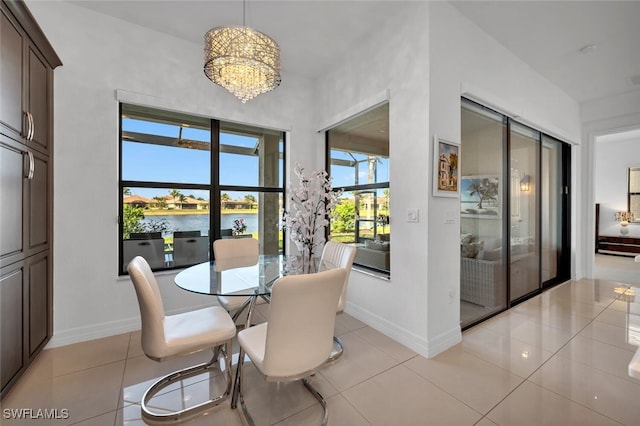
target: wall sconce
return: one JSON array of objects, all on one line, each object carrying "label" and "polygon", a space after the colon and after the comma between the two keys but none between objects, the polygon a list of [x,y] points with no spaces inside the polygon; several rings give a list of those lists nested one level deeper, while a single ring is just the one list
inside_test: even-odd
[{"label": "wall sconce", "polygon": [[531,177],[530,175],[525,174],[521,180],[520,181],[520,190],[523,192],[528,192],[530,191],[530,187]]},{"label": "wall sconce", "polygon": [[632,212],[624,211],[620,211],[615,213],[615,220],[619,222],[620,222],[621,227],[619,232],[623,235],[627,235],[629,233],[628,226],[629,221],[633,220],[634,216]]}]

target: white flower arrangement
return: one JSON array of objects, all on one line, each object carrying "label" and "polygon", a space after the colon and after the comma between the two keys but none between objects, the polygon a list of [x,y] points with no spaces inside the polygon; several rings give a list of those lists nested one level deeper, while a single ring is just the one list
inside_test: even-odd
[{"label": "white flower arrangement", "polygon": [[297,162],[294,172],[298,179],[298,184],[296,188],[289,187],[290,204],[289,209],[283,212],[282,228],[288,232],[292,241],[301,253],[304,272],[312,272],[315,249],[323,246],[325,242],[325,227],[329,225],[329,218],[342,194],[342,191],[333,191],[331,179],[326,171],[315,171],[308,177],[304,174],[304,170]]}]

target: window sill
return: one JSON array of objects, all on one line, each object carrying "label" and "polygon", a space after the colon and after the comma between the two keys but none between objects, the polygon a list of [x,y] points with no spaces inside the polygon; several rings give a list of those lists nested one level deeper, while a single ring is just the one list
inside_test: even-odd
[{"label": "window sill", "polygon": [[371,276],[371,277],[385,281],[390,281],[391,279],[390,274],[382,272],[376,271],[367,268],[356,266],[358,265],[353,265],[352,270],[362,274],[365,275]]}]

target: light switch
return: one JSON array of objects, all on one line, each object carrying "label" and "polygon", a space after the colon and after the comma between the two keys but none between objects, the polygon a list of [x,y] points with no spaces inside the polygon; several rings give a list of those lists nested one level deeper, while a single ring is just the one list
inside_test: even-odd
[{"label": "light switch", "polygon": [[415,223],[419,222],[419,210],[416,208],[409,208],[411,209],[407,209],[407,222],[411,223]]}]

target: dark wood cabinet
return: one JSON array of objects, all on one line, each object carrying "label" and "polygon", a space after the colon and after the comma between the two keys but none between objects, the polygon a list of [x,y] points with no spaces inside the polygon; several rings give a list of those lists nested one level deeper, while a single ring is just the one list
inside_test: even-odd
[{"label": "dark wood cabinet", "polygon": [[609,236],[599,235],[597,238],[597,252],[603,254],[618,254],[631,256],[640,254],[640,238],[624,236]]},{"label": "dark wood cabinet", "polygon": [[0,77],[0,176],[2,188],[0,192],[0,233],[0,306],[1,332],[0,365],[1,397],[4,397],[52,336],[52,188],[53,104],[53,69],[62,63],[23,2],[1,0]]}]

